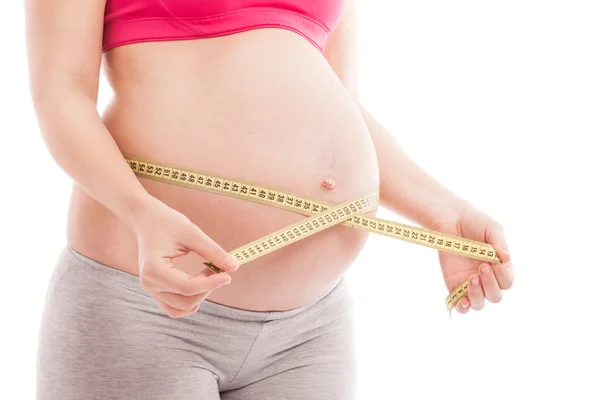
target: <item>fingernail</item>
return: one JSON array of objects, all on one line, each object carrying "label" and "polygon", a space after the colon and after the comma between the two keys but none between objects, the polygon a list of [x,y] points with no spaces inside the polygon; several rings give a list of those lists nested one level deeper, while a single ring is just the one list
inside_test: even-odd
[{"label": "fingernail", "polygon": [[227,281],[217,286],[217,288],[227,285],[232,281],[230,280],[228,281]]},{"label": "fingernail", "polygon": [[229,255],[228,255],[225,261],[225,266],[229,268],[237,268],[238,266],[238,264],[236,260],[233,256]]},{"label": "fingernail", "polygon": [[477,286],[479,282],[479,281],[478,277],[473,277],[471,280],[471,284],[475,286]]},{"label": "fingernail", "polygon": [[488,274],[491,272],[490,267],[487,265],[485,265],[481,267],[481,271],[482,273],[487,275]]},{"label": "fingernail", "polygon": [[469,305],[465,302],[462,302],[461,305],[462,308],[467,308],[468,306]]}]

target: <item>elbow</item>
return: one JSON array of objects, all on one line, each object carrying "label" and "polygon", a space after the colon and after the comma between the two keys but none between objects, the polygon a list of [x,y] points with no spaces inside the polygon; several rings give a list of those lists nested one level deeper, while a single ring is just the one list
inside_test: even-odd
[{"label": "elbow", "polygon": [[37,76],[33,76],[30,80],[30,96],[34,109],[38,115],[42,114],[48,111],[52,112],[62,108],[67,104],[71,105],[75,100],[77,103],[90,101],[96,106],[97,87],[94,91],[90,86],[76,77],[56,76],[45,76],[44,78]]},{"label": "elbow", "polygon": [[55,118],[60,115],[65,115],[73,114],[75,109],[84,105],[91,104],[95,109],[95,101],[91,96],[81,89],[71,87],[67,85],[50,85],[40,88],[32,88],[30,91],[30,96],[33,108],[40,124],[44,121]]},{"label": "elbow", "polygon": [[47,85],[49,86],[39,87],[40,86],[30,88],[30,96],[33,106],[37,113],[50,109],[58,107],[74,95],[77,95],[77,92],[67,87],[61,86],[59,87]]}]

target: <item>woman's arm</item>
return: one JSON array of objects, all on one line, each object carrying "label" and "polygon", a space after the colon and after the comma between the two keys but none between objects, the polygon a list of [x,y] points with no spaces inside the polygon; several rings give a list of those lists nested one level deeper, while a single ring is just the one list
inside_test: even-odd
[{"label": "woman's arm", "polygon": [[51,154],[59,166],[90,195],[124,221],[137,236],[140,285],[152,295],[162,310],[172,317],[179,317],[195,313],[204,299],[217,287],[231,282],[229,274],[212,274],[208,268],[197,276],[191,277],[174,267],[172,259],[194,251],[224,271],[235,271],[239,264],[200,229],[184,216],[148,194],[129,167],[115,142],[99,116],[96,107],[98,89],[105,0],[26,0],[26,26],[31,94],[42,135]]},{"label": "woman's arm", "polygon": [[363,107],[359,104],[364,119],[371,135],[376,151],[380,168],[380,199],[383,206],[427,228],[437,230],[441,219],[451,213],[458,215],[471,205],[465,200],[460,198],[433,178],[418,165],[408,156],[389,132]]},{"label": "woman's arm", "polygon": [[135,217],[152,199],[142,186],[128,166],[112,137],[103,123],[96,109],[100,71],[103,19],[105,0],[25,0],[27,43],[31,94],[42,136],[52,156],[59,166],[89,194],[131,226]]},{"label": "woman's arm", "polygon": [[427,228],[436,229],[441,215],[450,212],[459,213],[469,206],[467,201],[458,197],[430,176],[406,154],[391,134],[368,111],[360,102],[357,82],[356,41],[356,8],[353,0],[347,0],[345,10],[340,22],[329,40],[324,53],[327,60],[358,106],[369,130],[377,154],[380,172],[380,201],[383,206]]},{"label": "woman's arm", "polygon": [[502,263],[492,265],[464,257],[442,252],[439,255],[443,276],[447,287],[450,291],[466,280],[469,279],[469,295],[458,303],[457,308],[460,313],[466,313],[469,309],[480,310],[484,307],[484,299],[494,303],[502,299],[502,290],[509,289],[513,285],[514,275],[507,243],[501,226],[489,216],[475,208],[465,200],[460,198],[431,177],[408,156],[385,128],[360,104],[357,87],[356,60],[356,9],[353,0],[346,0],[346,7],[340,23],[330,38],[324,53],[326,58],[355,101],[366,123],[376,150],[380,174],[380,197],[382,205],[410,219],[427,228],[453,235],[491,244],[496,251]]}]

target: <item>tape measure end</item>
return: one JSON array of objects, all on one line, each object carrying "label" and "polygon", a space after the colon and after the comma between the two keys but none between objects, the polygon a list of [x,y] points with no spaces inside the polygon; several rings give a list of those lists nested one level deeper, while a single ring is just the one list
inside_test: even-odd
[{"label": "tape measure end", "polygon": [[212,271],[216,273],[223,273],[224,271],[220,269],[210,262],[205,262],[204,265]]}]

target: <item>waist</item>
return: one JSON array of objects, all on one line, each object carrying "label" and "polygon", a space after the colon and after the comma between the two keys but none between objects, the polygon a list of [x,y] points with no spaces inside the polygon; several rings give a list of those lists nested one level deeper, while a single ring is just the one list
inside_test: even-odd
[{"label": "waist", "polygon": [[[379,183],[377,161],[368,132],[358,123],[351,129],[337,129],[330,121],[327,129],[310,129],[302,124],[276,126],[265,116],[265,127],[249,134],[233,120],[229,129],[209,129],[206,124],[191,117],[186,124],[169,128],[168,124],[156,123],[146,129],[122,129],[147,123],[147,118],[136,118],[131,115],[116,118],[114,113],[106,122],[122,153],[234,179],[258,183],[329,203],[336,204],[376,191]],[[232,283],[210,295],[212,301],[235,307],[254,310],[280,310],[298,307],[311,301],[337,281],[365,243],[368,234],[343,226],[336,226],[245,265],[232,275]],[[228,251],[305,218],[301,215],[261,204],[146,179],[139,178],[149,193],[185,215]],[[119,269],[137,274],[137,255],[136,238],[115,216],[75,187],[70,213],[69,241],[74,248],[90,257]],[[192,274],[202,265],[198,258],[191,253],[180,260],[178,267]],[[335,182],[332,188],[325,188],[322,183],[327,180]]]}]

